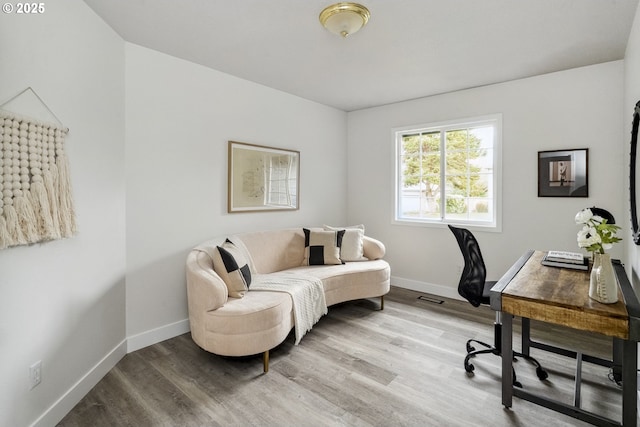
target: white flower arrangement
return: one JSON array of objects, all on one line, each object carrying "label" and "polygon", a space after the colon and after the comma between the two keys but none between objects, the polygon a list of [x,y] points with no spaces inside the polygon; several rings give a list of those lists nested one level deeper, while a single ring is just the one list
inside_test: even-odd
[{"label": "white flower arrangement", "polygon": [[608,224],[606,219],[598,215],[594,215],[591,209],[587,208],[578,212],[575,217],[576,224],[583,225],[582,229],[578,232],[577,237],[578,246],[592,252],[597,252],[603,254],[608,250],[612,248],[614,243],[621,241],[622,239],[615,236],[620,227],[614,224]]}]

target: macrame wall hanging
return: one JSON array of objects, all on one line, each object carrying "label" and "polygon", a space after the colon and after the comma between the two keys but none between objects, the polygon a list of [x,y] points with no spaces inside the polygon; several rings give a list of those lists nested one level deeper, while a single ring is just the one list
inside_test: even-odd
[{"label": "macrame wall hanging", "polygon": [[29,90],[55,118],[55,115],[31,88],[28,88],[0,106],[0,249],[74,236],[76,229],[76,222],[71,191],[68,161],[64,149],[64,143],[68,130],[61,124],[47,123],[1,109],[10,102]]}]

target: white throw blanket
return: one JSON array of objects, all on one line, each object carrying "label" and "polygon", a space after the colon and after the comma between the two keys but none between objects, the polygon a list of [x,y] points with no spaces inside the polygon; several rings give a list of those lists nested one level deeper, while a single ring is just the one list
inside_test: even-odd
[{"label": "white throw blanket", "polygon": [[303,337],[322,316],[328,313],[322,281],[314,277],[294,272],[283,271],[269,274],[260,274],[253,276],[249,291],[264,290],[282,292],[286,292],[291,295],[293,303],[294,319],[296,339],[295,344],[297,345]]}]

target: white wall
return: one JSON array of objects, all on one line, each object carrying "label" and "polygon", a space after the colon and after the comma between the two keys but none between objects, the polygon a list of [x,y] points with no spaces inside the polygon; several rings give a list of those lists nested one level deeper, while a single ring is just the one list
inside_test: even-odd
[{"label": "white wall", "polygon": [[[76,237],[42,244],[4,249],[0,254],[0,426],[54,425],[88,389],[73,386],[86,375],[97,379],[125,353],[125,283],[124,78],[124,42],[82,2],[75,0],[59,0],[47,3],[43,15],[0,14],[0,104],[31,86],[70,131],[66,140],[79,232]],[[42,383],[31,391],[28,387],[28,367],[37,360],[42,360]],[[17,111],[26,115],[37,114],[31,111]]]},{"label": "white wall", "polygon": [[[343,223],[346,219],[346,113],[132,44],[126,44],[126,67],[127,247],[127,333],[131,350],[187,330],[186,284],[184,267],[187,254],[192,247],[209,238],[240,232],[274,228]],[[289,212],[243,213],[228,214],[226,210],[227,184],[227,146],[228,140],[299,150],[301,154],[300,211]]]},{"label": "white wall", "polygon": [[[598,65],[353,112],[348,114],[348,222],[364,222],[371,236],[382,239],[387,247],[387,258],[392,268],[393,284],[452,297],[457,296],[458,268],[463,262],[454,238],[448,229],[395,225],[391,224],[393,199],[392,184],[393,144],[391,129],[399,126],[428,123],[496,113],[503,113],[503,167],[502,190],[503,213],[502,232],[474,232],[480,242],[490,278],[498,278],[527,248],[577,250],[576,235],[578,228],[574,223],[575,213],[582,208],[596,205],[612,212],[619,223],[623,223],[626,188],[621,172],[623,159],[622,134],[622,101],[623,61],[617,61]],[[589,148],[589,198],[537,198],[537,154],[539,150]],[[624,245],[619,245],[611,252],[614,257],[622,257]]]},{"label": "white wall", "polygon": [[[628,186],[630,137],[632,118],[635,105],[640,99],[640,5],[636,13],[635,18],[628,42],[625,56],[624,79],[624,88],[623,127],[622,149],[625,156],[624,167],[624,174],[623,178],[626,186]],[[629,197],[625,192],[625,240],[627,251],[626,266],[627,264],[627,273],[629,274],[637,294],[640,287],[640,248],[633,243],[631,228],[629,227],[630,221],[630,214]],[[640,178],[636,184],[640,191]]]}]

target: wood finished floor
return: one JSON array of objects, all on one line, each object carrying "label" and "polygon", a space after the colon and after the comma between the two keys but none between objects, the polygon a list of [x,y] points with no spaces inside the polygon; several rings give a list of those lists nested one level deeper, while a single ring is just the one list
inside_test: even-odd
[{"label": "wood finished floor", "polygon": [[[588,424],[516,398],[510,411],[502,408],[500,394],[500,357],[485,354],[474,359],[475,375],[467,376],[463,367],[466,339],[473,337],[488,342],[492,341],[494,314],[487,308],[474,308],[466,302],[446,299],[443,305],[417,299],[420,293],[393,287],[379,312],[379,299],[361,300],[330,307],[329,312],[295,347],[292,335],[271,353],[270,372],[263,375],[261,355],[243,358],[220,357],[203,351],[185,334],[126,355],[76,406],[57,426],[64,427],[87,426],[453,426],[583,426]],[[563,397],[567,404],[572,402],[574,362],[569,359],[534,350],[532,354],[540,360],[551,376],[541,383],[535,375],[535,368],[524,360],[515,364],[518,377],[526,389]],[[620,420],[621,392],[607,377],[608,369],[585,363],[583,367],[582,407],[597,410],[610,418]],[[611,346],[606,338],[532,322],[532,338],[559,344],[594,355],[608,356]],[[518,322],[513,328],[519,333]]]}]

